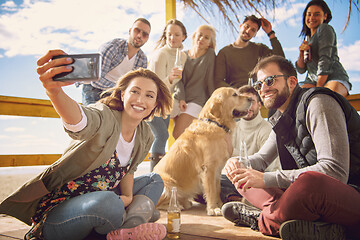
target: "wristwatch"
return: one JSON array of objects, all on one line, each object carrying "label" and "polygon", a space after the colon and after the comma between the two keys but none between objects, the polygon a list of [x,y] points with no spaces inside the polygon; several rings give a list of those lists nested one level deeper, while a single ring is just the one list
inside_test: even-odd
[{"label": "wristwatch", "polygon": [[275,35],[275,31],[272,30],[267,34],[270,38],[270,35],[274,33]]}]

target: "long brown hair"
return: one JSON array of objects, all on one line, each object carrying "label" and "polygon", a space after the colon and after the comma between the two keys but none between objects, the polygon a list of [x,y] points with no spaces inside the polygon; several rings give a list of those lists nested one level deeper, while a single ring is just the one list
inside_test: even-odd
[{"label": "long brown hair", "polygon": [[167,27],[172,24],[176,25],[180,27],[182,31],[184,36],[185,36],[184,41],[187,37],[187,32],[185,27],[182,22],[176,19],[170,19],[166,24],[163,31],[162,35],[158,41],[157,41],[155,49],[163,47],[166,43],[167,37],[166,39],[166,35]]},{"label": "long brown hair", "polygon": [[303,36],[310,36],[310,30],[307,26],[305,22],[306,21],[306,17],[307,11],[309,7],[315,5],[321,8],[323,11],[327,16],[325,20],[324,19],[324,23],[328,23],[331,21],[332,17],[331,11],[325,1],[321,0],[311,0],[307,5],[303,13],[303,17],[302,21],[303,25],[300,35],[300,37]]},{"label": "long brown hair", "polygon": [[144,120],[152,120],[154,116],[157,116],[165,118],[170,114],[172,107],[172,97],[170,92],[168,88],[162,80],[152,71],[147,69],[140,68],[129,72],[119,79],[116,86],[103,92],[103,94],[110,93],[110,95],[104,98],[99,100],[110,108],[115,110],[122,111],[124,110],[124,104],[121,97],[121,93],[125,91],[133,79],[137,77],[142,77],[147,78],[153,80],[157,87],[157,94],[156,105],[154,109],[149,116],[145,117]]}]

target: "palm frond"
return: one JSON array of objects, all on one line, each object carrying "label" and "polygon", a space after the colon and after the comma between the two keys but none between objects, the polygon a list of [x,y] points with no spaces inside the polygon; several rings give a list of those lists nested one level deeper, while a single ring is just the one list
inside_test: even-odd
[{"label": "palm frond", "polygon": [[262,17],[262,12],[267,11],[275,8],[275,0],[180,0],[184,5],[186,7],[190,7],[206,21],[207,21],[203,15],[204,11],[213,15],[215,15],[213,10],[217,9],[220,13],[224,20],[231,26],[235,28],[235,24],[239,23],[240,21],[238,17],[238,13],[242,10],[252,10],[256,12]]},{"label": "palm frond", "polygon": [[[208,22],[202,14],[204,11],[211,14],[215,17],[214,10],[215,9],[219,10],[220,14],[223,18],[231,27],[236,28],[235,25],[240,22],[237,14],[242,10],[251,10],[257,12],[261,17],[265,11],[265,13],[270,10],[274,10],[276,6],[277,6],[290,1],[283,0],[279,1],[273,0],[177,0],[183,3],[185,7],[189,7],[193,9],[198,15]],[[354,6],[358,13],[360,12],[359,7],[359,0],[349,0],[349,7],[347,19],[343,30],[344,32],[349,23],[353,8]],[[235,19],[236,23],[232,20]]]},{"label": "palm frond", "polygon": [[354,6],[358,12],[360,12],[359,9],[359,0],[355,1],[351,0],[349,0],[349,8],[346,22],[344,27],[342,31],[343,33],[347,27],[349,23],[352,10],[352,5],[354,5]]}]

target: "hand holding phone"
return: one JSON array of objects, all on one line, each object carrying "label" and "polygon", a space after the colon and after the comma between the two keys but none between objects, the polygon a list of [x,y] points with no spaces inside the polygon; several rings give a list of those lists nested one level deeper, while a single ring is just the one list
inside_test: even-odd
[{"label": "hand holding phone", "polygon": [[56,59],[60,58],[69,57],[73,59],[73,63],[69,64],[72,68],[72,72],[66,72],[58,74],[53,77],[53,81],[81,82],[88,83],[92,81],[96,81],[100,79],[101,65],[101,58],[99,52],[94,54],[83,54],[65,55],[61,55],[55,56],[51,59]]}]

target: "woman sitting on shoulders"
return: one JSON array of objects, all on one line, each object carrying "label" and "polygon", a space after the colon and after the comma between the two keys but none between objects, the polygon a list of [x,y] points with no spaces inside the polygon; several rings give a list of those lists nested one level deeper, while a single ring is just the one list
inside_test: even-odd
[{"label": "woman sitting on shoulders", "polygon": [[[300,52],[296,65],[297,71],[302,74],[307,71],[307,75],[305,81],[300,83],[302,88],[321,87],[326,87],[346,97],[351,89],[351,84],[347,73],[340,62],[337,51],[337,43],[336,34],[332,26],[328,25],[332,18],[331,11],[325,2],[321,0],[312,0],[307,5],[303,13],[303,28],[300,35],[310,39],[308,41],[304,41],[299,48]],[[305,53],[310,50],[310,57],[304,57]]]}]

